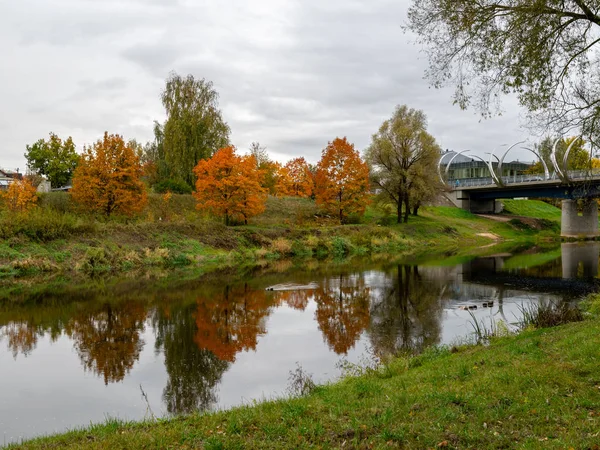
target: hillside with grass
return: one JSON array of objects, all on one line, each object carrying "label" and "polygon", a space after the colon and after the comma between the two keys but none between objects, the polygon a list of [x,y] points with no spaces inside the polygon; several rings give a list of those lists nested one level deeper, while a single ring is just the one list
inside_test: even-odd
[{"label": "hillside with grass", "polygon": [[41,274],[65,274],[71,276],[85,276],[120,272],[149,267],[169,268],[184,267],[200,267],[208,269],[245,264],[263,264],[285,258],[341,258],[389,253],[396,256],[402,254],[473,252],[500,242],[532,242],[557,238],[557,231],[553,223],[540,227],[523,227],[522,223],[503,223],[476,216],[466,211],[450,207],[424,207],[405,224],[398,224],[387,208],[370,206],[364,216],[350,224],[340,225],[338,219],[321,212],[311,199],[269,197],[264,213],[251,219],[247,225],[228,226],[196,208],[196,202],[191,195],[174,195],[168,198],[160,195],[150,195],[148,205],[137,218],[98,217],[76,209],[70,202],[68,194],[52,193],[42,197],[40,206],[25,214],[16,214],[3,211],[0,215],[0,279],[9,280],[25,276]]},{"label": "hillside with grass", "polygon": [[528,200],[506,199],[501,201],[504,205],[504,214],[509,215],[550,220],[560,222],[561,220],[561,210],[558,208],[548,203],[538,200]]}]

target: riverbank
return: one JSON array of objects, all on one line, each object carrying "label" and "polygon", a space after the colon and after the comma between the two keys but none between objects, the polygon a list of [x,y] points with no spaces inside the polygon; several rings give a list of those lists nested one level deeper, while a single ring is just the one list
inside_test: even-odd
[{"label": "riverbank", "polygon": [[175,196],[168,205],[161,204],[160,197],[152,199],[150,208],[141,219],[126,221],[98,221],[70,212],[58,197],[47,200],[45,205],[25,217],[3,217],[0,226],[0,279],[7,281],[39,275],[49,277],[56,275],[80,278],[105,274],[117,274],[139,269],[156,267],[168,269],[186,267],[208,270],[245,265],[264,265],[272,261],[289,258],[310,259],[344,258],[352,255],[413,254],[428,252],[446,253],[476,252],[498,243],[509,241],[513,243],[554,240],[558,239],[558,225],[554,220],[514,218],[503,223],[476,216],[460,209],[445,207],[422,208],[418,217],[411,217],[408,224],[395,224],[395,217],[372,207],[360,223],[349,225],[336,225],[333,219],[321,215],[310,199],[270,198],[265,212],[246,226],[226,227],[196,211],[191,196]]},{"label": "riverbank", "polygon": [[377,368],[362,368],[358,376],[350,376],[337,383],[325,386],[312,386],[308,375],[297,371],[291,381],[296,390],[310,393],[301,397],[260,403],[211,414],[198,414],[167,420],[154,420],[141,423],[126,423],[114,420],[82,430],[40,439],[8,447],[12,449],[83,448],[98,449],[131,448],[257,448],[516,448],[595,448],[599,441],[600,413],[600,366],[597,349],[600,344],[600,320],[594,318],[549,329],[527,330],[518,335],[493,338],[489,346],[472,346],[432,349],[417,357],[394,359]]}]

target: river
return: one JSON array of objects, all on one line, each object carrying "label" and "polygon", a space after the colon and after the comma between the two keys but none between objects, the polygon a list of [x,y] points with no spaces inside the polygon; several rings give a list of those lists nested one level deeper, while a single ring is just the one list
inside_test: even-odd
[{"label": "river", "polygon": [[417,352],[429,346],[464,342],[472,337],[474,319],[489,327],[501,321],[511,326],[520,320],[521,309],[540,302],[575,301],[598,288],[598,268],[599,244],[566,244],[551,250],[530,249],[520,253],[500,254],[484,258],[439,258],[414,261],[362,261],[346,263],[306,263],[294,268],[288,261],[243,273],[233,270],[201,276],[163,276],[134,274],[118,281],[95,280],[82,287],[66,283],[27,290],[0,304],[0,445],[100,422],[110,418],[133,420],[224,408],[287,395],[290,384],[290,373],[299,367],[320,384],[340,377],[342,361],[364,365],[377,357],[408,351]]}]

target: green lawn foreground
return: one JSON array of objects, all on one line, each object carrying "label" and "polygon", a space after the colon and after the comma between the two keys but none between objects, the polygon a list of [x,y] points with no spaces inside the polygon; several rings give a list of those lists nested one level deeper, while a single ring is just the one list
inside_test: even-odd
[{"label": "green lawn foreground", "polygon": [[337,383],[316,388],[306,397],[258,403],[223,412],[142,423],[125,423],[113,421],[83,430],[15,445],[11,449],[87,448],[92,449],[179,449],[195,448],[218,449],[320,448],[470,448],[583,449],[598,448],[600,439],[600,319],[589,319],[583,322],[547,329],[525,331],[519,335],[494,339],[490,345],[430,350],[419,357],[395,359],[380,369],[371,369],[357,377],[348,377]]}]

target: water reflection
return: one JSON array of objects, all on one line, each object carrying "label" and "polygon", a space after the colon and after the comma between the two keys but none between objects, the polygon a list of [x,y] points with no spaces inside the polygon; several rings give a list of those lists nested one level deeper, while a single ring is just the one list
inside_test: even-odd
[{"label": "water reflection", "polygon": [[214,295],[210,298],[198,298],[197,303],[197,308],[195,316],[197,330],[194,339],[199,348],[209,350],[218,358],[223,361],[234,362],[236,354],[242,351],[254,350],[256,348],[258,336],[266,333],[265,320],[269,313],[269,307],[264,290],[251,289],[246,282],[241,286],[234,286],[226,285],[222,293]]},{"label": "water reflection", "polygon": [[373,348],[378,355],[387,356],[395,354],[401,351],[419,351],[428,346],[436,344],[440,341],[442,306],[442,301],[441,297],[445,289],[444,281],[434,277],[428,277],[424,281],[418,266],[398,265],[396,269],[385,274],[384,279],[372,300],[371,314],[372,318],[369,329],[369,333]]},{"label": "water reflection", "polygon": [[221,360],[211,351],[198,346],[195,340],[198,333],[197,323],[195,317],[196,305],[192,303],[183,305],[170,305],[156,308],[152,320],[153,327],[156,333],[155,350],[164,354],[164,363],[168,378],[162,397],[168,413],[175,414],[186,413],[198,410],[206,410],[216,403],[217,399],[215,389],[223,374],[229,368],[229,362]]},{"label": "water reflection", "polygon": [[342,275],[324,280],[321,287],[315,290],[314,299],[317,305],[316,318],[325,340],[331,349],[338,355],[345,354],[353,347],[362,333],[368,326],[370,317],[369,310],[370,289],[365,282],[364,275],[347,276]]},{"label": "water reflection", "polygon": [[[529,251],[516,255],[505,254],[458,263],[371,265],[337,269],[307,269],[264,275],[252,274],[237,282],[231,277],[194,280],[168,280],[157,285],[125,284],[109,288],[37,294],[20,304],[0,304],[0,340],[5,343],[6,352],[0,351],[0,379],[17,387],[30,371],[43,369],[48,362],[46,353],[55,351],[64,358],[74,354],[78,371],[65,362],[64,375],[76,380],[84,372],[96,374],[95,382],[107,389],[101,394],[115,402],[114,412],[129,411],[118,389],[132,380],[133,388],[139,392],[139,384],[156,385],[157,412],[177,414],[234,404],[278,392],[287,383],[286,374],[294,365],[288,361],[309,345],[319,377],[333,377],[333,367],[340,356],[357,359],[368,347],[381,356],[407,351],[416,352],[467,333],[468,313],[459,309],[461,305],[494,302],[494,307],[475,310],[480,319],[513,321],[518,302],[572,300],[598,288],[598,260],[600,244],[567,244],[545,252]],[[18,427],[13,410],[24,405],[22,396],[0,404],[0,427]],[[80,425],[102,419],[107,412],[104,405],[86,402]],[[305,285],[302,289],[266,291],[272,283],[291,282]],[[91,386],[70,387],[72,396],[86,397]],[[284,343],[290,334],[301,337],[291,348]],[[61,415],[61,398],[56,395],[56,415]],[[43,417],[36,434],[55,430],[43,428]],[[126,418],[141,419],[146,409],[138,406],[140,415]],[[55,387],[56,380],[46,383],[50,393]],[[288,365],[280,367],[285,357]]]},{"label": "water reflection", "polygon": [[138,359],[145,342],[140,337],[140,333],[144,331],[144,323],[147,316],[147,308],[139,302],[130,301],[114,306],[109,303],[98,305],[93,304],[91,309],[76,313],[65,325],[64,331],[66,335],[70,337],[81,361],[86,370],[90,370],[102,377],[105,384],[122,381]]}]

